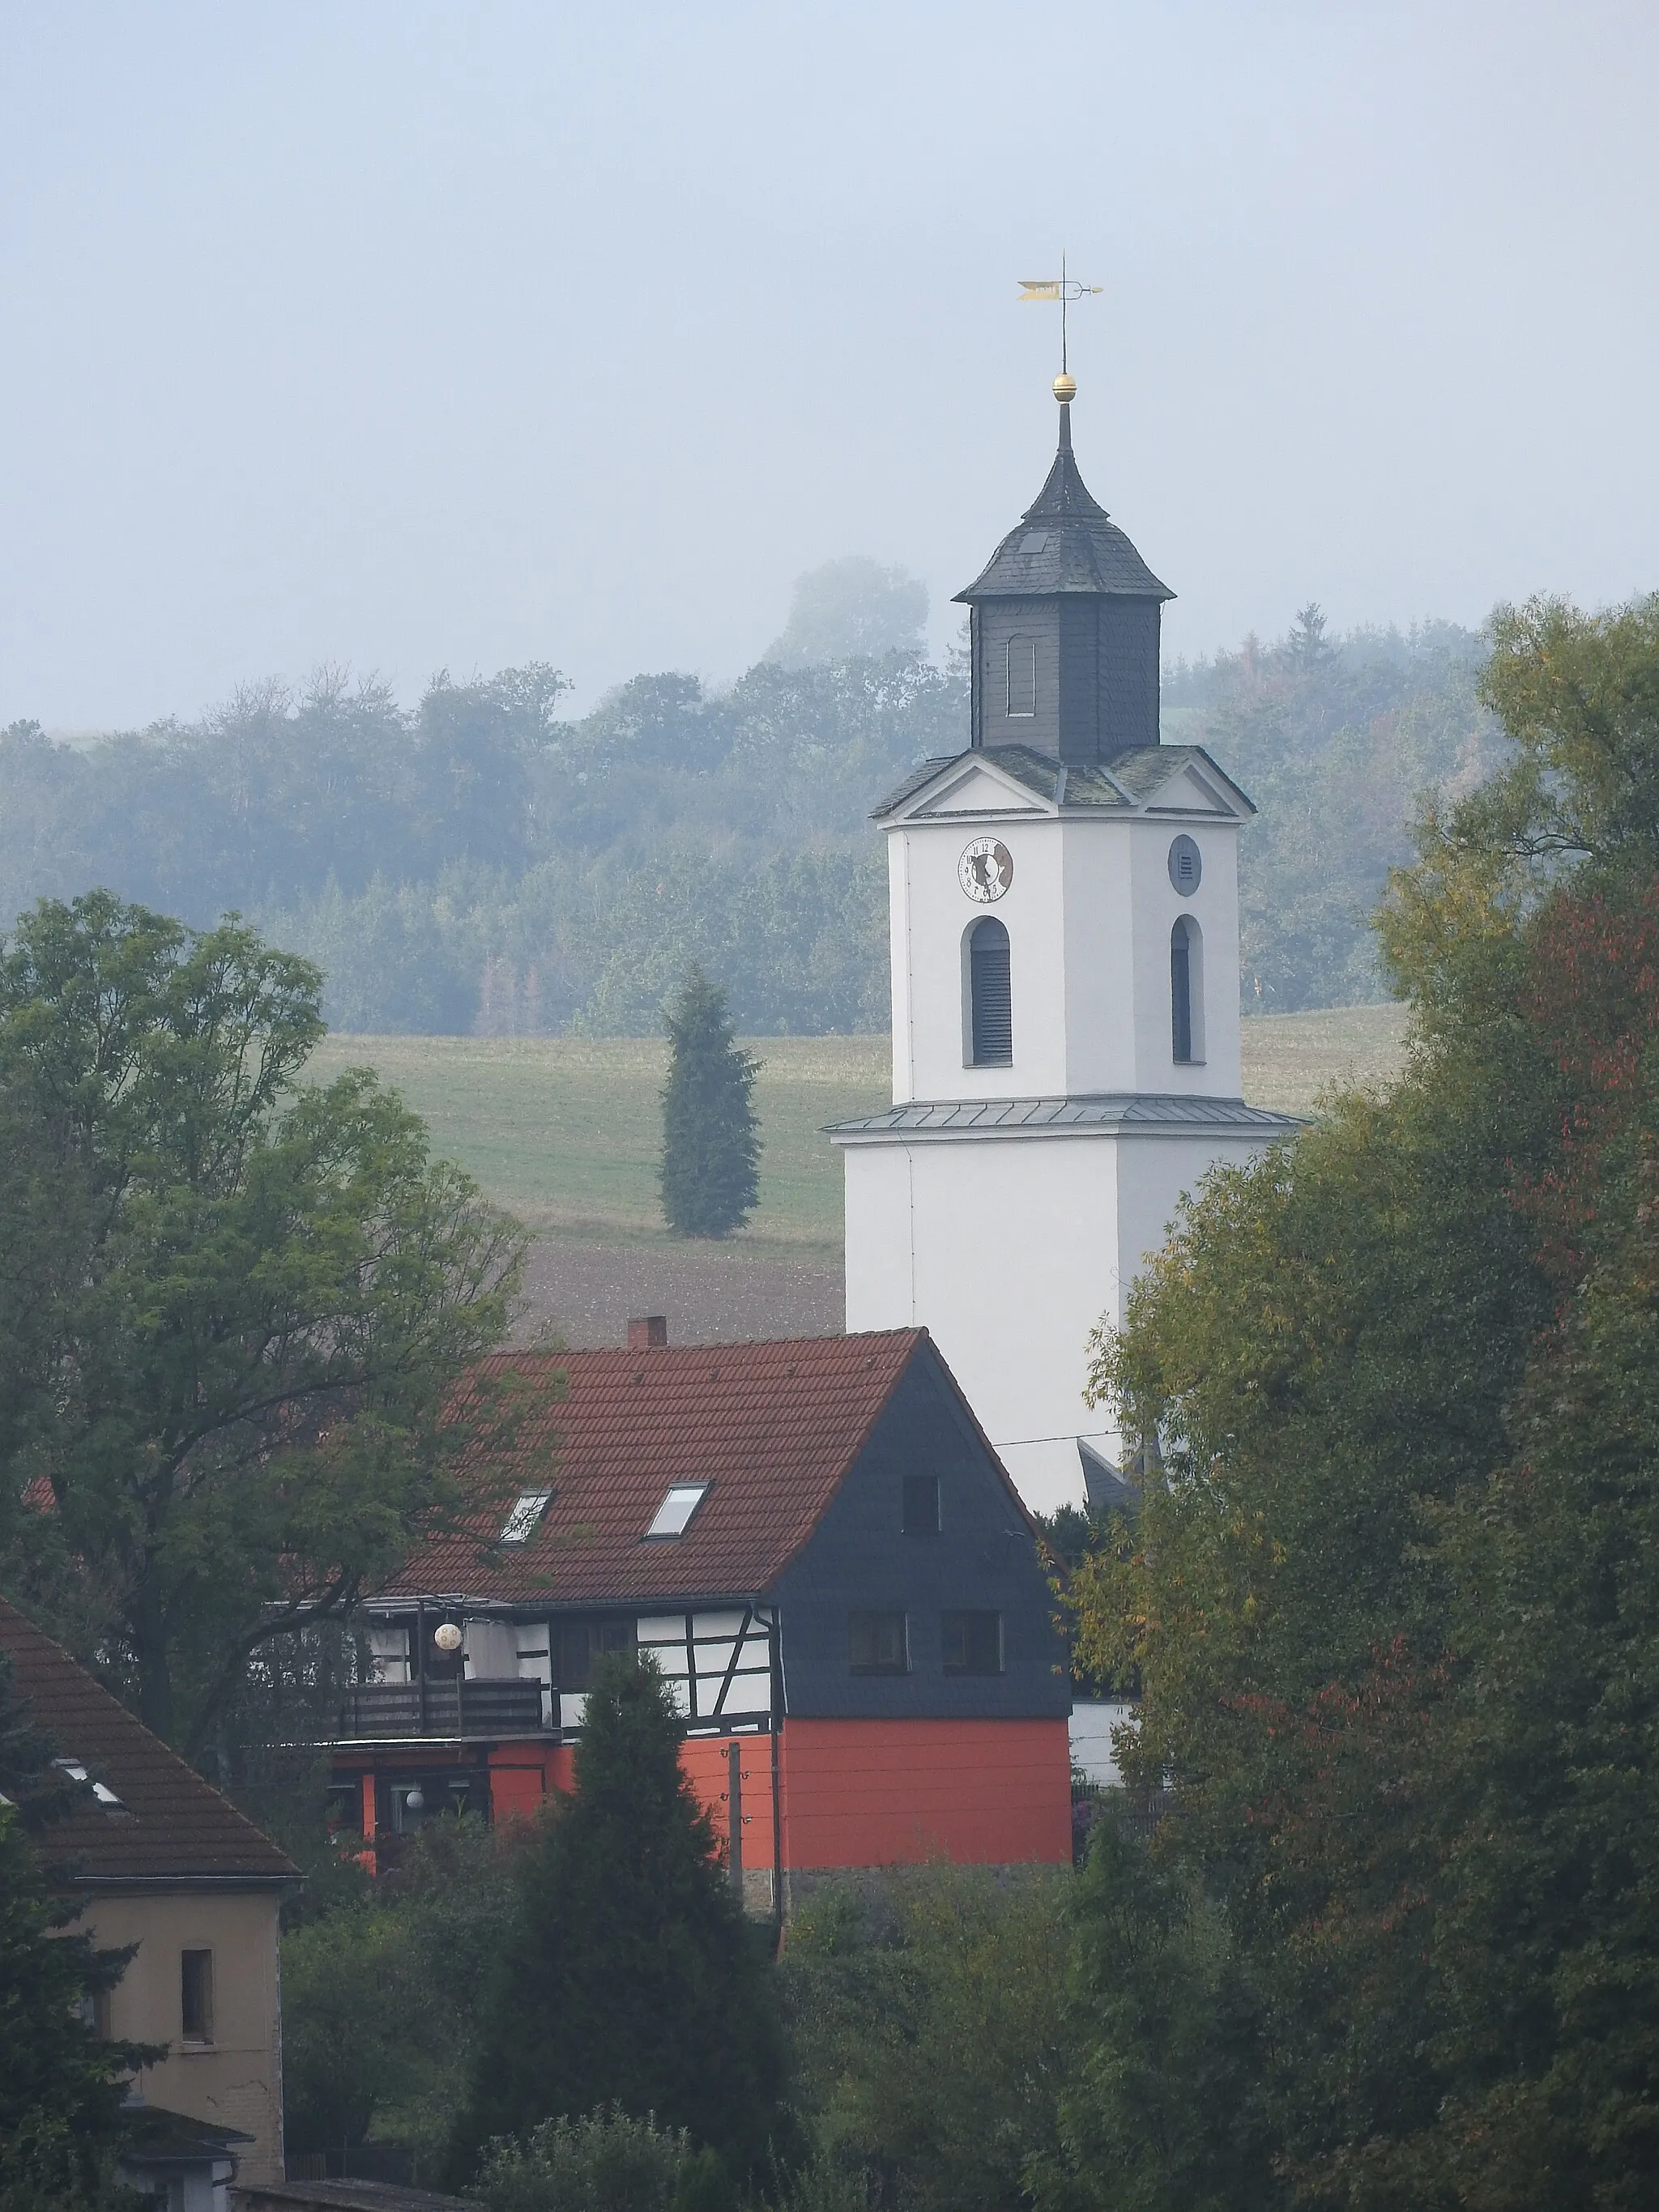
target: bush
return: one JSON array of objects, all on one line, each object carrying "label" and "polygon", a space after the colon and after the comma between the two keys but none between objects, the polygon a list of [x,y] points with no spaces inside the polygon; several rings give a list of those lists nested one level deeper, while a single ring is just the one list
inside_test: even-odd
[{"label": "bush", "polygon": [[523,2140],[499,2139],[491,2145],[474,2188],[489,2212],[676,2212],[683,2181],[695,2157],[686,2131],[659,2127],[652,2117],[635,2118],[616,2108],[602,2108],[575,2120],[564,2116],[542,2124]]}]

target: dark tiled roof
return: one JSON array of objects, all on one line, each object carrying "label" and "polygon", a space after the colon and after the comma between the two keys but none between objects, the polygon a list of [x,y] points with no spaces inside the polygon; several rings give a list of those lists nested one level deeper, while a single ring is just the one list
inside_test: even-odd
[{"label": "dark tiled roof", "polygon": [[249,2183],[231,2191],[240,2212],[483,2212],[478,2203],[397,2184],[355,2179]]},{"label": "dark tiled roof", "polygon": [[27,1702],[30,1719],[52,1740],[58,1756],[79,1763],[119,1800],[119,1810],[89,1797],[44,1832],[41,1846],[52,1860],[70,1860],[76,1880],[106,1881],[205,1878],[280,1881],[297,1879],[296,1868],[266,1837],[51,1639],[0,1600],[0,1647],[10,1658],[14,1695]]},{"label": "dark tiled roof", "polygon": [[[720,1345],[495,1356],[481,1364],[485,1376],[524,1377],[532,1394],[514,1415],[512,1476],[523,1490],[551,1486],[555,1498],[529,1541],[508,1546],[497,1543],[505,1513],[497,1503],[465,1531],[439,1535],[416,1553],[379,1595],[463,1595],[510,1603],[602,1604],[758,1593],[769,1585],[807,1538],[911,1361],[925,1350],[926,1331],[914,1329],[838,1337]],[[644,1538],[671,1483],[710,1486],[683,1535],[669,1541]]]},{"label": "dark tiled roof", "polygon": [[923,763],[872,810],[872,819],[879,820],[896,811],[946,768],[975,760],[991,763],[1046,802],[1065,811],[1132,811],[1176,776],[1186,763],[1202,763],[1241,808],[1255,812],[1254,805],[1201,747],[1164,744],[1126,750],[1103,763],[1064,764],[1053,754],[1025,744],[985,746]]},{"label": "dark tiled roof", "polygon": [[1009,598],[1048,598],[1062,594],[1116,595],[1168,600],[1175,595],[1150,570],[1124,532],[1114,525],[1085,486],[1068,443],[1063,441],[1041,494],[973,584],[954,596],[958,604]]},{"label": "dark tiled roof", "polygon": [[1243,1100],[1194,1096],[1134,1093],[1006,1100],[915,1102],[896,1105],[875,1115],[832,1125],[826,1133],[835,1138],[859,1135],[902,1137],[919,1131],[964,1136],[1036,1134],[1105,1130],[1185,1135],[1197,1133],[1269,1137],[1291,1133],[1305,1125],[1298,1118],[1247,1104]]}]

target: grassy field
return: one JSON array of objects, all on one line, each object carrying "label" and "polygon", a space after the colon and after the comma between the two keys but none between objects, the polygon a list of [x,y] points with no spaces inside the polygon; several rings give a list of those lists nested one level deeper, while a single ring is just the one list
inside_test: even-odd
[{"label": "grassy field", "polygon": [[[656,1040],[496,1039],[335,1035],[326,1039],[310,1065],[324,1079],[349,1066],[370,1065],[428,1121],[436,1149],[461,1162],[493,1198],[549,1237],[608,1244],[666,1242],[657,1210],[655,1180],[665,1044]],[[889,1046],[885,1036],[752,1040],[763,1066],[755,1089],[763,1134],[760,1205],[749,1231],[721,1249],[734,1255],[840,1258],[842,1194],[839,1157],[820,1133],[826,1122],[879,1109],[890,1101]],[[1398,1064],[1404,1032],[1403,1011],[1391,1006],[1258,1018],[1244,1024],[1244,1091],[1251,1101],[1290,1111],[1310,1111],[1320,1091],[1334,1084],[1385,1080]]]}]

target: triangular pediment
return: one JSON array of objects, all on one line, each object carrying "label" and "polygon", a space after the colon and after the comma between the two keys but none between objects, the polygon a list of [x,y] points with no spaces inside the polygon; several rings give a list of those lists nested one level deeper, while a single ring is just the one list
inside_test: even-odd
[{"label": "triangular pediment", "polygon": [[961,816],[1024,814],[1034,816],[1052,813],[1054,808],[1008,775],[979,761],[943,772],[938,781],[917,794],[904,811],[911,819]]},{"label": "triangular pediment", "polygon": [[1226,777],[1211,765],[1187,759],[1170,778],[1159,785],[1142,800],[1142,811],[1152,814],[1172,813],[1236,820],[1246,818],[1249,805]]}]

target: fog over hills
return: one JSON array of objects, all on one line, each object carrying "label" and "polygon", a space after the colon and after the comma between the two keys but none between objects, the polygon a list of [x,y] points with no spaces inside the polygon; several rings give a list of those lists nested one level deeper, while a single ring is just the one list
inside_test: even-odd
[{"label": "fog over hills", "polygon": [[[903,574],[844,561],[804,579],[778,652],[723,690],[684,672],[637,676],[578,720],[562,715],[564,678],[540,665],[461,684],[439,675],[410,710],[376,681],[325,668],[297,686],[250,685],[203,720],[67,742],[21,721],[0,734],[0,912],[100,884],[200,925],[234,908],[326,969],[330,1022],[345,1030],[447,1033],[653,1033],[665,995],[694,959],[726,986],[738,1025],[749,1034],[884,1030],[888,1021],[884,868],[869,807],[916,761],[967,744],[967,672],[920,650],[927,593]],[[1365,917],[1407,844],[1407,824],[1419,794],[1475,781],[1497,756],[1494,726],[1475,696],[1481,640],[1451,623],[1331,636],[1312,607],[1285,638],[1170,668],[1164,687],[1165,737],[1206,744],[1261,808],[1242,845],[1243,994],[1247,1012],[1357,1003],[1382,994]]]}]

